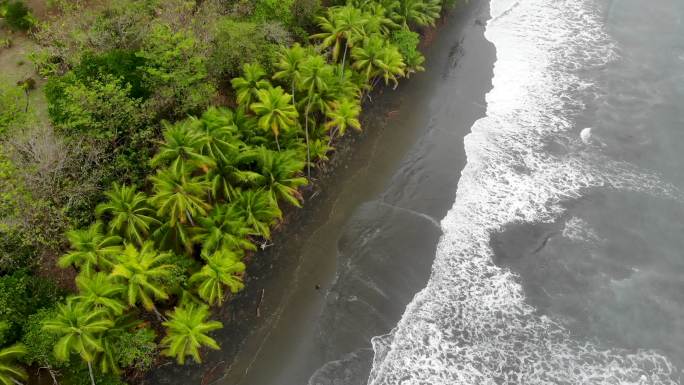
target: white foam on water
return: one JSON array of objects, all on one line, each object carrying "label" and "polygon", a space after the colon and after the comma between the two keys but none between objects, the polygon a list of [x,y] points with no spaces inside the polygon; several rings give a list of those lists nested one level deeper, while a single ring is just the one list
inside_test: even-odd
[{"label": "white foam on water", "polygon": [[[598,92],[591,83],[581,77],[581,71],[605,65],[616,56],[616,49],[602,29],[600,17],[588,0],[491,0],[491,17],[485,35],[497,48],[492,91],[487,96],[487,116],[476,123],[464,141],[468,162],[459,181],[455,204],[441,223],[443,233],[427,287],[417,294],[392,333],[372,339],[375,355],[368,385],[515,384],[676,384],[679,374],[666,357],[649,350],[627,350],[572,336],[560,321],[539,314],[526,302],[522,288],[514,274],[494,264],[490,235],[513,222],[555,221],[563,211],[560,202],[579,197],[587,188],[608,188],[629,190],[679,198],[680,192],[630,165],[609,160],[593,149],[583,145],[571,119],[585,108],[577,95]],[[566,151],[558,155],[545,150],[550,141],[565,143]]]},{"label": "white foam on water", "polygon": [[562,236],[574,241],[590,244],[600,244],[603,240],[596,233],[586,221],[578,217],[570,217],[565,223],[562,232]]}]

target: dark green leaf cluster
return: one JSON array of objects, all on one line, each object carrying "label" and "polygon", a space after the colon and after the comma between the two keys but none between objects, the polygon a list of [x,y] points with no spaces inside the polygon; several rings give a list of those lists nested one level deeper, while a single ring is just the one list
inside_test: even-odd
[{"label": "dark green leaf cluster", "polygon": [[36,21],[31,12],[31,11],[22,0],[4,0],[0,2],[0,17],[4,18],[7,25],[12,29],[18,31],[25,31],[31,28],[35,25]]}]

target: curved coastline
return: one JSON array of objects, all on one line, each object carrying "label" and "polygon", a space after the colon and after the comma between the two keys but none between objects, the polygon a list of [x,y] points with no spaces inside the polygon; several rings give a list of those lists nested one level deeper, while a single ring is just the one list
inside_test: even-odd
[{"label": "curved coastline", "polygon": [[[393,327],[414,294],[426,284],[440,231],[425,218],[441,218],[452,203],[459,171],[466,162],[461,141],[474,121],[484,115],[484,96],[489,89],[495,52],[483,35],[487,1],[482,0],[456,11],[426,36],[427,71],[401,83],[397,90],[376,95],[364,108],[363,116],[366,129],[361,135],[349,135],[343,149],[338,149],[328,171],[321,177],[303,209],[288,213],[287,222],[275,235],[273,245],[255,255],[249,267],[246,289],[224,307],[218,316],[226,327],[216,334],[223,350],[208,353],[203,364],[180,367],[170,363],[155,368],[142,384],[184,384],[299,383],[315,374],[312,384],[324,384],[324,377],[333,375],[317,363],[301,364],[314,354],[316,362],[335,362],[364,343],[359,384],[365,383],[371,362],[370,338]],[[331,324],[341,322],[338,311],[345,298],[363,295],[372,303],[372,292],[351,293],[349,282],[359,278],[358,271],[345,271],[344,266],[363,255],[351,255],[349,240],[356,239],[355,232],[379,225],[378,217],[398,226],[386,230],[390,241],[405,238],[407,254],[395,258],[408,266],[392,277],[371,264],[357,267],[380,276],[376,283],[391,293],[391,300],[373,302],[376,312],[368,318],[357,338],[341,329],[335,334]],[[339,349],[329,354],[322,354],[334,344]],[[423,255],[431,257],[412,261],[410,256]],[[420,188],[419,183],[428,183],[431,189]],[[397,279],[403,279],[401,290],[396,286]],[[321,339],[321,335],[330,335],[329,341]],[[349,314],[359,314],[359,308]]]}]

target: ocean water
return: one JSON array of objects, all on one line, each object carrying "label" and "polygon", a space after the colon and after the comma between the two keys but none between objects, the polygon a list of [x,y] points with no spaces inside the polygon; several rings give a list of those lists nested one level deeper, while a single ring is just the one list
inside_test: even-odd
[{"label": "ocean water", "polygon": [[684,361],[684,183],[684,4],[681,0],[491,0],[485,36],[497,48],[492,90],[487,94],[487,116],[477,121],[464,141],[468,162],[462,171],[452,208],[440,223],[442,231],[428,285],[415,296],[392,332],[372,339],[374,357],[368,385],[459,384],[681,384]]}]

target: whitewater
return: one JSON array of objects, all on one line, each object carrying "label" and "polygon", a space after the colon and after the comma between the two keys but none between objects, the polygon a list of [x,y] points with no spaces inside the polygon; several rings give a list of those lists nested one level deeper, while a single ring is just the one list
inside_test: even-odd
[{"label": "whitewater", "polygon": [[[491,0],[491,17],[486,26],[486,38],[496,46],[497,58],[494,70],[493,89],[487,94],[487,116],[476,122],[464,143],[468,161],[461,174],[454,205],[440,224],[443,232],[427,286],[417,294],[392,332],[372,339],[374,358],[368,385],[451,384],[678,384],[682,373],[664,356],[655,351],[607,346],[596,340],[575,336],[559,320],[540,314],[526,300],[523,289],[514,273],[495,264],[490,243],[492,234],[513,223],[554,222],[564,213],[563,202],[581,197],[590,189],[608,189],[639,192],[680,201],[682,193],[675,187],[663,182],[658,175],[625,162],[612,160],[586,138],[591,131],[574,123],[574,118],[584,110],[585,102],[601,94],[601,89],[585,74],[587,69],[601,67],[620,56],[620,49],[605,31],[599,10],[589,0]],[[582,226],[577,219],[571,225]]]}]

